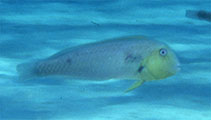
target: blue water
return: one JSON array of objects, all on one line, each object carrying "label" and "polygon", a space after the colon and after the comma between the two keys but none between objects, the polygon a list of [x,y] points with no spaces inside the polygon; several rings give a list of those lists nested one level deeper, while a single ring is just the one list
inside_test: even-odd
[{"label": "blue water", "polygon": [[[211,11],[211,0],[154,0],[150,1],[146,0],[133,0],[129,1],[123,0],[24,0],[0,0],[0,120],[211,120],[211,23],[207,21],[189,18],[185,16],[185,10],[202,10]],[[35,59],[41,59],[49,56],[65,48],[106,39],[129,35],[144,35],[165,42],[176,51],[182,66],[181,71],[174,76],[164,80],[149,82],[133,91],[126,94],[124,92],[134,81],[115,80],[99,82],[94,82],[71,80],[64,78],[46,78],[24,81],[18,80],[18,76],[15,65]]]}]

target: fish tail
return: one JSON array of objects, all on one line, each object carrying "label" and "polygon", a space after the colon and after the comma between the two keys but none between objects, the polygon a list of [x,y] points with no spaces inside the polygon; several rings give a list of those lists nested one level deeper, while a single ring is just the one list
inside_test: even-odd
[{"label": "fish tail", "polygon": [[186,10],[186,17],[193,18],[199,18],[197,16],[197,12],[192,10]]},{"label": "fish tail", "polygon": [[22,80],[26,80],[35,78],[39,77],[36,75],[36,63],[39,61],[32,61],[30,62],[24,63],[17,65],[16,69],[19,75],[19,78]]}]

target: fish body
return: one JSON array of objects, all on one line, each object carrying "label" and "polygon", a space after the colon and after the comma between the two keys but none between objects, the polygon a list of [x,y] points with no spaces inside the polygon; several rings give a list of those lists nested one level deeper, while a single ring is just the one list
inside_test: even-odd
[{"label": "fish body", "polygon": [[[175,55],[167,45],[163,43],[156,41],[140,36],[128,36],[130,37],[125,37],[107,40],[99,42],[82,45],[71,48],[66,49],[51,56],[45,59],[34,62],[24,63],[17,66],[17,71],[19,72],[20,76],[26,79],[38,77],[53,76],[51,75],[68,76],[74,78],[86,80],[97,80],[120,79],[134,79],[140,81],[145,81],[157,79],[161,79],[165,78],[174,74],[178,71],[177,67],[179,63]],[[171,63],[167,63],[170,67],[166,70],[164,75],[159,76],[159,73],[154,72],[149,69],[157,69],[151,66],[156,66],[153,60],[149,59],[160,59],[155,57],[151,58],[154,52],[159,55],[159,50],[163,48],[167,49],[171,55]],[[153,77],[158,75],[158,78]],[[153,62],[150,64],[147,62]],[[162,65],[157,67],[163,67]]]},{"label": "fish body", "polygon": [[211,22],[211,12],[210,11],[200,10],[199,11],[193,10],[186,10],[186,17],[194,19],[204,20],[210,22]]}]

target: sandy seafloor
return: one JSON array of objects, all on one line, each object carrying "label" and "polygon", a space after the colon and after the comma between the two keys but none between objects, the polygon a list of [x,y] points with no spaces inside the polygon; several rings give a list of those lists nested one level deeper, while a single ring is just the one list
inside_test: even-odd
[{"label": "sandy seafloor", "polygon": [[[211,4],[210,0],[154,0],[150,1],[144,0],[68,0],[0,0],[0,120],[211,120],[211,23],[206,21],[194,19],[186,18],[185,13],[186,9],[193,10],[205,10],[210,11]],[[165,42],[175,50],[178,56],[182,66],[182,70],[176,75],[165,80],[149,82],[135,90],[126,94],[124,92],[134,81],[113,80],[100,82],[81,81],[55,77],[38,79],[22,81],[18,80],[18,75],[16,71],[16,65],[28,61],[35,59],[41,59],[51,55],[65,48],[115,37],[124,36],[129,35],[144,35]]]}]

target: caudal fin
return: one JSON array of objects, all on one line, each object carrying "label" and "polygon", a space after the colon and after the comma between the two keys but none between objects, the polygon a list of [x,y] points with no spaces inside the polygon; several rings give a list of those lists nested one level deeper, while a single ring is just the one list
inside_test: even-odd
[{"label": "caudal fin", "polygon": [[25,80],[36,78],[37,76],[35,70],[36,72],[36,65],[37,61],[33,61],[33,62],[22,63],[22,64],[17,65],[16,69],[19,74],[20,79]]}]

